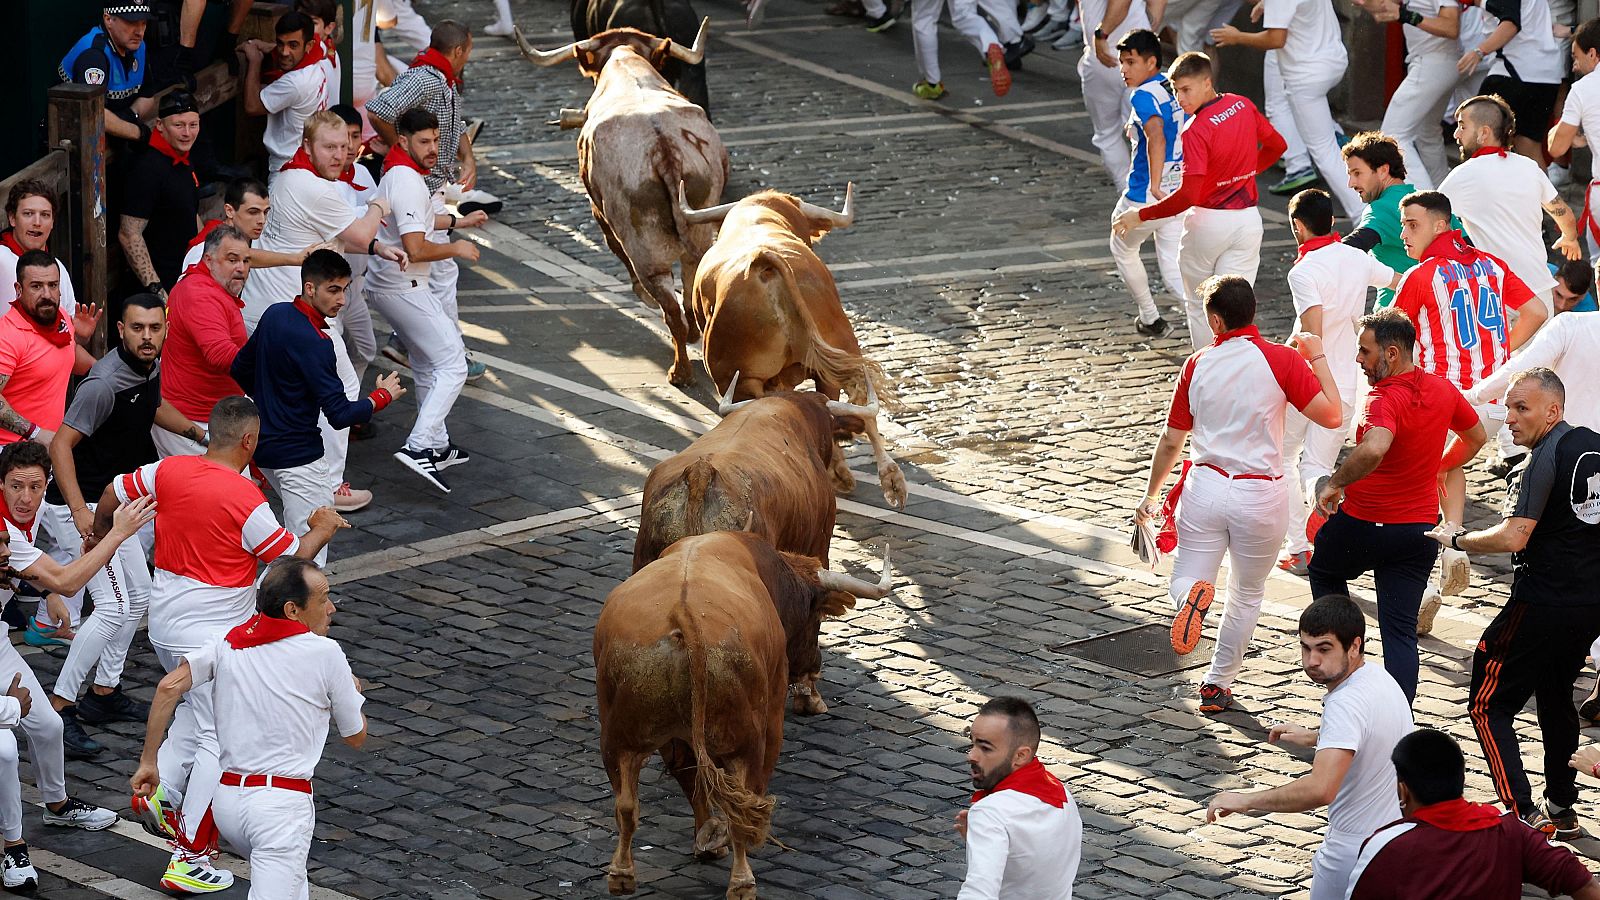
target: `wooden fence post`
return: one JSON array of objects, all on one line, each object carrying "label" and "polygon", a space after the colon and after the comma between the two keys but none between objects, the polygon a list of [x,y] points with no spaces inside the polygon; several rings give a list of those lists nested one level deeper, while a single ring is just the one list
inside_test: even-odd
[{"label": "wooden fence post", "polygon": [[[76,274],[75,287],[79,303],[95,303],[102,311],[107,308],[108,254],[107,250],[104,106],[104,86],[62,83],[48,89],[47,137],[50,148],[65,150],[68,158],[68,191],[62,205],[71,211],[66,217],[72,228],[72,268]],[[90,349],[98,356],[103,353],[106,345],[106,324],[103,318]]]}]

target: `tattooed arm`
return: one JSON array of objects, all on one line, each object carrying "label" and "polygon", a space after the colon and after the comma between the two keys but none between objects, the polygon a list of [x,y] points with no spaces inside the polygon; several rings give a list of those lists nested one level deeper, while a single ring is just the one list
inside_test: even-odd
[{"label": "tattooed arm", "polygon": [[1583,249],[1581,245],[1577,219],[1568,204],[1559,195],[1549,202],[1542,205],[1544,209],[1560,228],[1561,236],[1551,247],[1561,251],[1568,260],[1575,260],[1583,258]]},{"label": "tattooed arm", "polygon": [[[19,435],[26,437],[35,429],[34,424],[17,412],[4,397],[2,392],[0,395],[0,427]],[[41,429],[34,438],[48,447],[55,433]],[[9,382],[11,375],[0,375],[0,393],[4,390],[5,385]]]},{"label": "tattooed arm", "polygon": [[[142,285],[154,285],[160,283],[160,279],[153,267],[144,235],[149,220],[126,215],[122,215],[119,230],[119,240],[129,265],[134,271]],[[0,425],[6,424],[0,420]]]}]

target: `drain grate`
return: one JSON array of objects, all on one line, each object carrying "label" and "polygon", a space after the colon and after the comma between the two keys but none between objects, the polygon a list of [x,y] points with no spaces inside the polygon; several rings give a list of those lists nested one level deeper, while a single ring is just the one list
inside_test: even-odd
[{"label": "drain grate", "polygon": [[1192,653],[1179,657],[1170,646],[1170,628],[1166,625],[1148,625],[1049,647],[1051,651],[1146,677],[1156,677],[1208,665],[1214,640],[1204,638]]}]

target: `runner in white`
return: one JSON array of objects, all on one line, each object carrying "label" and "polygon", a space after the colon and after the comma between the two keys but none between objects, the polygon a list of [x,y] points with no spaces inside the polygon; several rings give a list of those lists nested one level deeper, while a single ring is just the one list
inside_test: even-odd
[{"label": "runner in white", "polygon": [[1378,22],[1402,22],[1406,49],[1406,75],[1387,103],[1380,131],[1392,137],[1401,149],[1410,180],[1418,190],[1431,190],[1448,172],[1440,123],[1458,80],[1457,64],[1461,55],[1460,36],[1461,7],[1456,0],[1413,0],[1403,4],[1396,0],[1368,0],[1363,4]]},{"label": "runner in white", "polygon": [[[101,497],[92,541],[104,532],[120,506],[149,498],[162,504],[156,527],[154,587],[149,608],[149,638],[163,667],[172,672],[185,657],[251,617],[258,566],[288,554],[308,559],[322,549],[338,529],[349,525],[329,507],[319,508],[310,518],[310,530],[299,539],[280,526],[255,482],[239,474],[250,464],[260,431],[255,403],[237,395],[219,401],[208,420],[210,444],[204,456],[171,456],[116,478]],[[152,802],[161,807],[181,805],[183,829],[161,883],[167,889],[199,894],[223,890],[232,884],[232,873],[213,867],[200,831],[221,774],[211,690],[203,686],[186,694],[159,754],[162,796]],[[142,797],[134,811],[147,815]]]},{"label": "runner in white", "polygon": [[[245,41],[240,47],[246,62],[241,98],[246,113],[267,118],[263,141],[268,153],[268,187],[274,187],[279,174],[299,148],[305,124],[310,116],[330,106],[330,91],[323,44],[317,38],[313,18],[296,12],[289,12],[280,17],[275,25],[276,43],[270,46],[261,41]],[[264,57],[270,51],[277,68],[276,77],[268,82],[262,71]]]},{"label": "runner in white", "polygon": [[158,749],[181,697],[198,689],[210,689],[216,713],[221,776],[210,814],[216,833],[251,864],[251,898],[292,900],[308,897],[307,861],[316,820],[311,781],[326,742],[331,717],[346,745],[360,749],[368,734],[359,685],[339,644],[326,636],[335,610],[327,579],[310,560],[288,559],[272,563],[260,583],[253,617],[183,657],[183,662],[159,683],[138,768],[130,781],[135,795],[149,799],[160,785]]},{"label": "runner in white", "polygon": [[[1549,130],[1546,145],[1551,157],[1561,157],[1571,149],[1580,134],[1592,145],[1600,144],[1600,74],[1596,74],[1600,61],[1600,17],[1581,24],[1572,37],[1571,52],[1575,73],[1580,76],[1569,89],[1559,122]],[[1600,226],[1594,214],[1595,190],[1600,178],[1596,178],[1586,187],[1580,225],[1583,239],[1589,246],[1588,258],[1592,264],[1600,261]]]},{"label": "runner in white", "polygon": [[1119,69],[1117,47],[1127,34],[1137,29],[1148,29],[1150,24],[1144,0],[1081,0],[1080,9],[1086,31],[1092,30],[1092,39],[1087,41],[1077,69],[1082,85],[1083,98],[1093,126],[1092,142],[1100,152],[1103,164],[1115,185],[1125,187],[1130,165],[1130,148],[1125,132],[1129,115],[1130,86]]}]

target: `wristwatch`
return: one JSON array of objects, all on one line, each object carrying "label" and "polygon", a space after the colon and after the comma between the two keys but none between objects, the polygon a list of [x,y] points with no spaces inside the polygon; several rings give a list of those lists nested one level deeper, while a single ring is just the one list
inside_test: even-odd
[{"label": "wristwatch", "polygon": [[1459,546],[1458,540],[1463,532],[1458,532],[1452,536],[1450,542],[1451,548],[1461,552],[1464,549]]},{"label": "wristwatch", "polygon": [[1104,32],[1101,28],[1097,26],[1092,34],[1096,40],[1108,40],[1109,38],[1108,34]]}]

